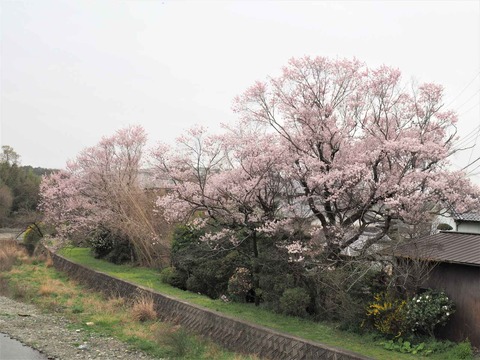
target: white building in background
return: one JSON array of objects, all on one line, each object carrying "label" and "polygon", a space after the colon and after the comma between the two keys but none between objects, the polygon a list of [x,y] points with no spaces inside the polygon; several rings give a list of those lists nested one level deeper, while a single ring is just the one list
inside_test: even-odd
[{"label": "white building in background", "polygon": [[452,231],[466,233],[476,234],[480,234],[480,214],[471,212],[470,213],[460,214],[455,213],[447,213],[443,215],[439,215],[433,225],[433,233],[438,233],[441,229],[438,228],[440,224],[446,224],[450,226]]},{"label": "white building in background", "polygon": [[163,178],[158,176],[153,169],[141,169],[138,174],[138,180],[142,188],[149,190],[154,189],[170,189],[174,186],[172,180],[165,176]]}]

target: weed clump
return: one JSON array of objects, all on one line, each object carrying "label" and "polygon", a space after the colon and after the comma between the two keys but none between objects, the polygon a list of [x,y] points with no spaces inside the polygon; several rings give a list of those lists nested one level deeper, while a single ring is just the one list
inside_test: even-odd
[{"label": "weed clump", "polygon": [[131,311],[132,317],[135,321],[146,322],[146,321],[155,320],[157,317],[157,313],[154,306],[153,298],[145,294],[140,294],[134,301]]},{"label": "weed clump", "polygon": [[7,241],[9,240],[0,242],[0,271],[10,271],[15,263],[18,261],[22,261],[27,259],[28,255],[24,247],[21,246],[14,241]]},{"label": "weed clump", "polygon": [[197,349],[199,345],[195,338],[186,332],[181,326],[178,325],[176,326],[160,329],[157,333],[157,342],[162,346],[166,347],[170,356],[174,358],[183,358],[188,356],[192,357],[198,349]]}]

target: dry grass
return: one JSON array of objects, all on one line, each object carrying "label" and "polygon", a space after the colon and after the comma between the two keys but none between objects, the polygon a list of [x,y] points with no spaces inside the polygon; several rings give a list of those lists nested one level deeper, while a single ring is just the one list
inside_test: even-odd
[{"label": "dry grass", "polygon": [[9,289],[11,290],[10,291],[9,296],[14,297],[12,298],[18,300],[23,301],[29,301],[34,295],[34,293],[31,288],[24,284],[19,284]]},{"label": "dry grass", "polygon": [[47,268],[52,267],[53,267],[54,263],[53,265],[53,260],[50,254],[50,252],[47,252],[47,256],[46,259],[45,264]]},{"label": "dry grass", "polygon": [[151,341],[155,341],[158,333],[163,329],[168,326],[163,323],[158,322],[154,322],[146,326],[143,324],[133,324],[128,328],[124,330],[126,335],[134,337],[147,339]]},{"label": "dry grass", "polygon": [[107,308],[111,310],[110,311],[111,313],[115,313],[118,312],[119,309],[124,309],[126,304],[126,302],[124,298],[120,297],[112,297],[111,299],[110,297],[106,303]]},{"label": "dry grass", "polygon": [[47,279],[46,281],[41,284],[38,290],[39,295],[44,296],[49,296],[53,294],[62,295],[73,295],[72,291],[63,283],[59,280],[55,279]]},{"label": "dry grass", "polygon": [[110,298],[107,300],[94,296],[89,296],[82,299],[83,306],[88,309],[94,309],[99,312],[105,315],[117,315],[124,312],[126,303],[125,299],[118,297]]},{"label": "dry grass", "polygon": [[28,259],[28,255],[26,249],[22,247],[13,240],[2,240],[0,243],[0,271],[10,271],[15,263],[18,261],[24,261]]},{"label": "dry grass", "polygon": [[157,313],[155,310],[154,304],[152,296],[145,294],[140,294],[134,301],[132,306],[131,311],[132,318],[136,321],[144,322],[151,320],[157,320]]},{"label": "dry grass", "polygon": [[44,296],[49,296],[56,292],[56,290],[54,286],[48,280],[48,282],[41,285],[40,286],[38,290],[39,295]]},{"label": "dry grass", "polygon": [[23,274],[23,271],[19,269],[13,268],[8,272],[12,275]]},{"label": "dry grass", "polygon": [[5,296],[11,295],[10,294],[10,289],[8,284],[8,280],[3,277],[2,278],[2,274],[0,274],[0,295]]}]

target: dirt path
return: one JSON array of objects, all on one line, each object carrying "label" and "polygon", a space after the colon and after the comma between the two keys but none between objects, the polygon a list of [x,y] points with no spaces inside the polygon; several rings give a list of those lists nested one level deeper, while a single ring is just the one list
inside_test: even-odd
[{"label": "dirt path", "polygon": [[21,236],[22,230],[20,229],[4,228],[0,228],[0,241],[3,240],[11,240],[17,238],[20,234]]}]

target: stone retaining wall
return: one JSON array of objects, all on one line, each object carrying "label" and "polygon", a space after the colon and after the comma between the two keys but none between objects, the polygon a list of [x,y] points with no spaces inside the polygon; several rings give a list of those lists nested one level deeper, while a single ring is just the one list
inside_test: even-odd
[{"label": "stone retaining wall", "polygon": [[231,317],[154,291],[85,267],[54,253],[50,252],[55,268],[66,273],[72,278],[94,289],[106,294],[130,298],[137,296],[139,292],[143,291],[151,294],[156,306],[156,310],[161,320],[174,322],[183,326],[188,330],[207,337],[226,348],[239,353],[255,354],[263,358],[278,360],[290,360],[294,359],[305,360],[365,360],[369,358],[354,353],[299,338]]}]

